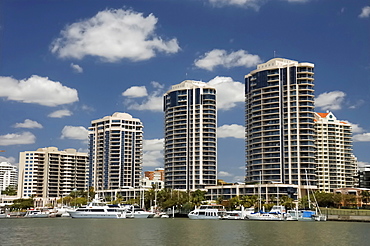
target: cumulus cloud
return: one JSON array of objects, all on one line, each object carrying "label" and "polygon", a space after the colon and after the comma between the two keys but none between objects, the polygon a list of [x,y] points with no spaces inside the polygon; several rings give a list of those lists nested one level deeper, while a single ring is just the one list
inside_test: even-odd
[{"label": "cumulus cloud", "polygon": [[208,82],[208,84],[215,87],[217,92],[217,108],[222,110],[226,110],[230,109],[234,107],[239,103],[244,103],[245,99],[244,92],[244,85],[240,82],[235,81],[230,77],[222,77],[218,76]]},{"label": "cumulus cloud", "polygon": [[8,157],[0,156],[0,162],[5,162],[13,164],[15,164],[15,158],[13,157]]},{"label": "cumulus cloud", "polygon": [[31,119],[27,119],[22,123],[17,123],[13,126],[16,128],[43,128],[43,126],[39,123],[37,121],[29,120]]},{"label": "cumulus cloud", "polygon": [[225,171],[219,171],[218,173],[218,177],[228,177],[233,176],[233,175]]},{"label": "cumulus cloud", "polygon": [[21,80],[19,81],[10,77],[0,77],[0,97],[4,97],[8,100],[18,101],[25,103],[33,103],[51,107],[75,102],[79,100],[77,90],[64,86],[59,82],[55,82],[50,80],[46,77],[41,77],[36,75],[32,75],[29,79]]},{"label": "cumulus cloud", "polygon": [[244,126],[235,124],[230,124],[232,125],[224,125],[217,128],[217,137],[220,138],[226,138],[230,137],[244,139],[245,133],[245,131]]},{"label": "cumulus cloud", "polygon": [[48,117],[53,118],[62,118],[67,116],[71,116],[73,114],[70,110],[64,109],[62,110],[58,110],[53,112],[48,115]]},{"label": "cumulus cloud", "polygon": [[0,146],[16,145],[23,144],[31,144],[35,143],[36,137],[30,132],[23,132],[21,133],[17,133],[2,135],[0,137]]},{"label": "cumulus cloud", "polygon": [[143,166],[158,167],[162,167],[163,165],[163,156],[164,140],[164,138],[160,139],[143,140]]},{"label": "cumulus cloud", "polygon": [[145,17],[140,13],[131,10],[115,9],[108,9],[97,13],[93,18],[71,24],[61,31],[61,37],[53,41],[51,47],[51,51],[63,59],[68,57],[80,59],[87,55],[100,57],[103,61],[110,62],[116,62],[125,58],[134,61],[138,61],[147,60],[155,56],[157,52],[172,53],[177,53],[180,49],[176,38],[165,41],[155,33],[155,30],[158,19],[152,14]]},{"label": "cumulus cloud", "polygon": [[364,129],[357,124],[354,124],[349,122],[351,125],[352,129],[352,133],[360,133],[364,132]]},{"label": "cumulus cloud", "polygon": [[319,95],[315,100],[315,106],[319,107],[324,110],[337,110],[341,109],[341,105],[343,102],[346,95],[344,92],[340,91],[334,91],[330,92],[326,92]]},{"label": "cumulus cloud", "polygon": [[81,126],[66,126],[62,129],[62,133],[61,138],[64,139],[69,139],[84,140],[88,141],[88,131],[85,127]]},{"label": "cumulus cloud", "polygon": [[[133,87],[126,90],[122,95],[128,97],[132,97],[125,100],[123,104],[127,105],[128,109],[139,110],[147,110],[157,112],[161,112],[163,109],[163,96],[164,92],[163,90],[164,86],[161,84],[157,82],[151,82],[151,84],[155,89],[154,91],[148,94],[147,95],[141,102],[139,102],[132,100],[133,96],[128,96],[133,94],[135,93],[130,93],[135,90],[137,96],[138,95],[137,91],[138,92],[137,88],[133,90],[129,93],[124,94]],[[143,92],[145,90],[146,92],[146,87],[142,86],[144,89],[139,89]],[[138,86],[134,86],[134,87],[140,87]]]},{"label": "cumulus cloud", "polygon": [[[221,110],[228,110],[234,107],[239,103],[244,103],[245,100],[244,95],[244,85],[240,82],[235,81],[230,77],[220,77],[218,76],[208,82],[208,84],[215,87],[217,91],[217,108]],[[157,112],[161,112],[163,109],[163,100],[164,88],[163,84],[156,82],[151,82],[152,86],[155,90],[147,95],[141,102],[134,100],[134,96],[128,97],[131,95],[139,95],[138,90],[138,86],[133,86],[136,88],[131,91],[131,87],[121,94],[126,97],[124,103],[128,109],[139,110],[147,110]],[[147,91],[146,86],[141,86],[146,89],[144,90]],[[139,89],[143,91],[144,89]]]},{"label": "cumulus cloud", "polygon": [[[270,0],[209,0],[210,3],[214,6],[219,7],[228,6],[232,6],[248,8],[252,8],[256,10],[260,10],[258,9],[265,3],[269,1]],[[292,3],[302,3],[310,1],[308,0],[281,0],[284,1]]]},{"label": "cumulus cloud", "polygon": [[72,63],[70,65],[74,72],[78,73],[82,73],[83,72],[83,68],[76,64]]},{"label": "cumulus cloud", "polygon": [[148,95],[147,91],[145,86],[132,86],[122,93],[122,96],[130,97],[131,98],[135,98],[144,97]]},{"label": "cumulus cloud", "polygon": [[353,136],[353,141],[356,142],[370,142],[370,133],[363,133],[361,134],[357,134]]},{"label": "cumulus cloud", "polygon": [[368,18],[370,15],[370,6],[366,6],[362,8],[362,11],[360,15],[358,16],[361,18]]},{"label": "cumulus cloud", "polygon": [[205,69],[211,71],[216,67],[221,66],[228,68],[235,67],[253,67],[262,62],[262,61],[258,55],[253,55],[244,50],[240,50],[235,52],[227,53],[226,50],[215,49],[209,52],[208,52],[199,59],[195,60],[194,65],[199,68]]}]

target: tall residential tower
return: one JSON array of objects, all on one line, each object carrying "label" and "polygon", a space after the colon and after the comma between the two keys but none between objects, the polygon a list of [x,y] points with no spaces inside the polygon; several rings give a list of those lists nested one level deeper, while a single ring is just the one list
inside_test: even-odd
[{"label": "tall residential tower", "polygon": [[352,151],[352,128],[350,123],[338,120],[331,111],[325,113],[315,113],[316,144],[317,152],[316,150],[317,168],[318,190],[326,192],[334,192],[335,189],[347,187],[355,187],[355,177],[357,174],[357,162]]},{"label": "tall residential tower", "polygon": [[140,120],[132,117],[130,114],[116,112],[111,116],[107,116],[101,119],[93,120],[89,129],[89,139],[90,143],[89,160],[90,164],[89,177],[89,185],[94,187],[95,191],[120,189],[124,187],[139,187],[142,169],[142,159],[143,153],[142,149],[143,133],[143,126]]},{"label": "tall residential tower", "polygon": [[187,80],[179,84],[173,86],[164,96],[165,128],[165,187],[174,189],[189,190],[203,189],[206,186],[216,185],[217,179],[216,140],[217,115],[216,106],[216,92],[215,88],[202,82]]},{"label": "tall residential tower", "polygon": [[314,64],[305,62],[301,63],[296,61],[279,58],[275,58],[257,66],[257,69],[245,76],[245,93],[246,101],[245,112],[246,120],[245,124],[246,138],[246,182],[252,182],[273,182],[301,185],[316,185],[315,141],[314,122]]}]

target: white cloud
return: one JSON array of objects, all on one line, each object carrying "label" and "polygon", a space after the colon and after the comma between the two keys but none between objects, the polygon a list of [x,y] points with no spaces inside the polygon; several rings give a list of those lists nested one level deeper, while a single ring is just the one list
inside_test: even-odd
[{"label": "white cloud", "polygon": [[31,144],[35,143],[36,137],[30,132],[23,132],[21,133],[17,133],[2,135],[0,137],[0,146],[16,145],[23,144]]},{"label": "white cloud", "polygon": [[[155,89],[154,91],[149,94],[139,103],[131,99],[126,99],[123,104],[126,104],[128,109],[139,110],[147,110],[157,112],[161,112],[163,109],[163,95],[164,91],[163,90],[164,86],[161,84],[157,82],[151,82],[151,84]],[[142,86],[145,90],[146,92],[146,87]],[[137,89],[134,90],[137,92]],[[126,95],[121,94],[124,96]],[[132,95],[131,98],[133,98]]]},{"label": "white cloud", "polygon": [[353,136],[353,141],[356,142],[370,142],[370,133],[363,133],[361,134],[357,134]]},{"label": "white cloud", "polygon": [[344,92],[340,91],[333,91],[331,92],[326,92],[319,95],[315,100],[315,106],[319,107],[324,110],[337,110],[341,109],[341,105],[346,95]]},{"label": "white cloud", "polygon": [[225,171],[219,171],[218,176],[219,177],[229,177],[233,175]]},{"label": "white cloud", "polygon": [[211,71],[217,66],[222,66],[227,68],[236,67],[253,67],[262,62],[262,61],[258,55],[253,55],[244,50],[240,50],[235,52],[232,52],[228,54],[226,50],[215,49],[207,53],[199,59],[195,60],[194,65],[199,68],[205,69]]},{"label": "white cloud", "polygon": [[15,158],[13,157],[8,157],[0,156],[0,162],[7,162],[13,164],[15,164]]},{"label": "white cloud", "polygon": [[354,124],[349,122],[351,125],[352,129],[352,133],[360,133],[364,132],[364,129],[357,124]]},{"label": "white cloud", "polygon": [[370,163],[366,162],[359,161],[358,163],[358,167],[369,167],[370,165]]},{"label": "white cloud", "polygon": [[131,98],[135,98],[144,97],[148,95],[147,91],[145,86],[132,86],[122,93],[122,96],[130,97]]},{"label": "white cloud", "polygon": [[88,141],[88,131],[85,127],[81,126],[65,126],[62,131],[61,139],[69,139],[84,140]]},{"label": "white cloud", "polygon": [[215,87],[217,92],[217,108],[222,110],[226,110],[230,109],[234,107],[239,103],[244,103],[245,101],[244,90],[244,85],[240,82],[232,81],[234,80],[230,77],[220,77],[218,76],[208,82],[208,84]]},{"label": "white cloud", "polygon": [[53,112],[48,115],[48,117],[53,118],[62,118],[67,116],[71,116],[73,114],[70,110],[64,109],[62,110],[58,110]]},{"label": "white cloud", "polygon": [[78,73],[82,73],[83,72],[83,68],[76,64],[72,63],[70,65],[73,70],[74,71]]},{"label": "white cloud", "polygon": [[368,18],[370,15],[370,6],[366,6],[362,8],[362,11],[360,15],[358,16],[361,18]]},{"label": "white cloud", "polygon": [[152,167],[162,167],[163,165],[163,157],[164,139],[152,139],[150,140],[144,140],[143,143],[143,166]]},{"label": "white cloud", "polygon": [[220,138],[225,138],[230,137],[244,139],[245,133],[245,131],[244,126],[235,124],[230,124],[232,125],[224,125],[217,128],[217,137]]},{"label": "white cloud", "polygon": [[115,9],[108,9],[97,13],[93,18],[71,24],[61,31],[61,37],[55,40],[52,44],[51,51],[62,58],[70,57],[80,59],[87,55],[99,57],[108,62],[116,62],[125,58],[134,61],[146,60],[155,56],[156,52],[177,53],[180,49],[176,38],[166,41],[156,35],[155,30],[158,19],[152,14],[145,17],[140,13],[131,10]]},{"label": "white cloud", "polygon": [[43,128],[43,126],[39,123],[37,121],[29,120],[31,119],[27,119],[22,123],[17,123],[13,126],[16,128]]},{"label": "white cloud", "polygon": [[[215,6],[220,7],[229,5],[232,6],[243,7],[248,8],[252,8],[256,10],[259,10],[260,6],[270,0],[209,0],[209,2]],[[293,3],[302,3],[310,1],[308,0],[281,0]]]},{"label": "white cloud", "polygon": [[42,105],[47,106],[55,106],[72,103],[78,101],[78,95],[77,90],[64,86],[59,82],[55,82],[50,80],[46,77],[41,77],[36,75],[32,75],[29,79],[19,81],[10,77],[0,77],[0,97],[5,97],[9,100],[18,101],[26,103],[33,103]]}]

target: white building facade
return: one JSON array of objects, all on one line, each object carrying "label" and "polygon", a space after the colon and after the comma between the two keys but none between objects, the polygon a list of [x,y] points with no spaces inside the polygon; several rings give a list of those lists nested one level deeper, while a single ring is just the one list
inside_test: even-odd
[{"label": "white building facade", "polygon": [[76,151],[75,149],[67,149],[62,151],[55,147],[47,147],[45,148],[40,148],[35,151],[28,151],[20,152],[18,184],[18,197],[25,198],[35,197],[43,201],[43,205],[47,204],[50,201],[67,195],[74,190],[87,190],[88,172],[88,154]]},{"label": "white building facade", "polygon": [[138,188],[140,183],[142,169],[143,145],[143,123],[138,119],[134,118],[129,114],[116,112],[111,116],[107,116],[101,119],[93,120],[89,129],[89,186],[94,187],[95,191],[110,190],[115,190],[129,187]]},{"label": "white building facade", "polygon": [[324,113],[315,113],[316,144],[317,176],[318,181],[317,186],[320,191],[328,192],[332,192],[336,189],[348,187],[355,187],[357,171],[357,159],[353,156],[352,137],[352,128],[349,122],[338,120],[331,111]]},{"label": "white building facade", "polygon": [[165,187],[174,189],[185,190],[189,190],[204,189],[205,186],[216,185],[217,177],[217,160],[216,156],[217,146],[216,132],[217,126],[216,89],[202,82],[187,80],[179,84],[173,86],[164,96],[165,128],[165,155],[164,159],[165,163]]},{"label": "white building facade", "polygon": [[0,165],[0,189],[3,190],[10,186],[17,187],[18,173],[17,167],[14,166],[7,162],[1,162]]},{"label": "white building facade", "polygon": [[274,182],[301,186],[300,192],[306,190],[308,185],[316,185],[315,139],[314,122],[314,64],[306,62],[301,62],[280,58],[275,58],[257,66],[257,69],[245,76],[245,96],[246,100],[245,109],[246,157],[246,182]]}]

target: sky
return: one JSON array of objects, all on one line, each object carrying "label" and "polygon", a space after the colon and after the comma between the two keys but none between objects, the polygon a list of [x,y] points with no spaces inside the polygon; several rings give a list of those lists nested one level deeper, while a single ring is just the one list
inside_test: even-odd
[{"label": "sky", "polygon": [[91,121],[120,112],[125,112],[142,121],[144,126],[144,150],[143,171],[152,170],[163,165],[164,114],[162,108],[162,96],[170,87],[187,79],[206,82],[216,87],[218,103],[218,178],[231,182],[243,181],[245,173],[244,132],[244,76],[256,68],[257,64],[279,57],[315,64],[315,112],[331,111],[339,119],[353,124],[353,151],[361,166],[370,163],[370,0],[240,0],[108,0],[1,0],[0,5],[0,151],[0,160],[17,165],[19,160],[19,152],[54,146],[61,150],[73,148],[83,152],[88,152],[87,137]]}]

